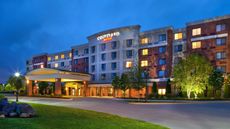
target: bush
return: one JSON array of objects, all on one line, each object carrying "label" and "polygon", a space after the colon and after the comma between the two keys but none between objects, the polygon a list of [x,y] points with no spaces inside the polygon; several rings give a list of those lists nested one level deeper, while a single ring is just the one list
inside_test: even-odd
[{"label": "bush", "polygon": [[2,99],[6,97],[2,94],[0,94],[0,99]]}]

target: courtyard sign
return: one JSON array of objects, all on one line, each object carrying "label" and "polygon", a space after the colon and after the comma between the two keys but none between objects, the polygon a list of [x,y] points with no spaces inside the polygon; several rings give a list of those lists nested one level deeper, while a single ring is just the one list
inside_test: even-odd
[{"label": "courtyard sign", "polygon": [[108,33],[97,37],[97,40],[103,40],[103,42],[104,42],[112,40],[113,37],[116,37],[120,35],[120,32],[115,32],[111,33]]}]

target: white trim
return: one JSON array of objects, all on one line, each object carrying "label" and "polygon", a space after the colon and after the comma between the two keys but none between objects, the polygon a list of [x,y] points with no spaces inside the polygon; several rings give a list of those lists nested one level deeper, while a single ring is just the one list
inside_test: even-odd
[{"label": "white trim", "polygon": [[219,34],[207,36],[204,36],[195,38],[191,38],[192,43],[193,41],[204,40],[217,38],[226,37],[228,36],[228,33],[222,33],[224,34]]}]

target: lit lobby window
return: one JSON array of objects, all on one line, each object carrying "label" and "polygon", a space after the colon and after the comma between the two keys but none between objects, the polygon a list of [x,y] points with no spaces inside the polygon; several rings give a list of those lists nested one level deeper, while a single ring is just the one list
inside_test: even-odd
[{"label": "lit lobby window", "polygon": [[57,68],[58,67],[58,63],[55,63],[55,66],[53,67]]},{"label": "lit lobby window", "polygon": [[55,60],[58,60],[59,58],[57,54],[55,57]]},{"label": "lit lobby window", "polygon": [[179,33],[175,33],[174,36],[174,40],[179,40],[183,38],[183,34],[181,32]]},{"label": "lit lobby window", "polygon": [[141,67],[149,66],[148,65],[148,61],[146,60],[142,61],[141,62]]},{"label": "lit lobby window", "polygon": [[40,67],[43,68],[44,68],[44,67],[43,63]]},{"label": "lit lobby window", "polygon": [[72,53],[69,53],[69,57],[71,58],[72,57]]},{"label": "lit lobby window", "polygon": [[148,49],[143,49],[142,51],[142,55],[148,55]]},{"label": "lit lobby window", "polygon": [[65,55],[63,53],[61,56],[61,59],[64,59],[65,57]]},{"label": "lit lobby window", "polygon": [[201,28],[195,28],[197,29],[192,29],[192,36],[201,35]]},{"label": "lit lobby window", "polygon": [[201,47],[201,41],[195,41],[197,42],[192,42],[192,49],[202,48]]},{"label": "lit lobby window", "polygon": [[166,93],[166,89],[158,89],[158,94],[161,95],[165,95]]},{"label": "lit lobby window", "polygon": [[51,57],[48,57],[48,61],[51,61]]},{"label": "lit lobby window", "polygon": [[141,44],[147,44],[149,42],[148,39],[149,38],[142,38],[141,40]]},{"label": "lit lobby window", "polygon": [[128,68],[132,67],[132,62],[131,61],[127,61],[126,64],[126,68]]}]

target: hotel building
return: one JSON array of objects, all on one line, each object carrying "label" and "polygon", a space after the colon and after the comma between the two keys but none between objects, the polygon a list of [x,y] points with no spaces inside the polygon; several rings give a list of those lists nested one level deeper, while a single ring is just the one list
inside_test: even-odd
[{"label": "hotel building", "polygon": [[[214,67],[226,73],[230,73],[230,52],[230,40],[229,36],[230,32],[230,15],[223,16],[187,23],[185,28],[174,29],[172,26],[155,29],[144,31],[140,31],[141,26],[138,25],[122,27],[108,30],[93,34],[87,37],[88,43],[83,44],[71,47],[69,50],[57,53],[50,54],[46,53],[34,56],[27,61],[27,71],[31,81],[44,81],[44,79],[32,77],[33,74],[40,74],[47,70],[48,72],[65,73],[65,79],[61,79],[62,76],[55,76],[53,82],[61,85],[62,89],[61,91],[57,91],[57,93],[66,95],[87,96],[108,96],[121,97],[123,93],[119,90],[113,90],[111,83],[113,78],[122,74],[130,70],[131,67],[139,65],[149,73],[148,82],[148,94],[152,93],[152,86],[153,82],[157,82],[158,91],[163,94],[165,94],[166,80],[171,79],[174,65],[176,64],[188,54],[193,53],[199,53],[207,57]],[[126,97],[136,97],[140,95],[133,89],[129,89],[126,93]],[[140,92],[144,98],[146,92],[145,88]],[[73,78],[67,77],[67,75],[72,75]],[[78,79],[73,79],[76,75]],[[59,79],[59,83],[55,82]]]}]

